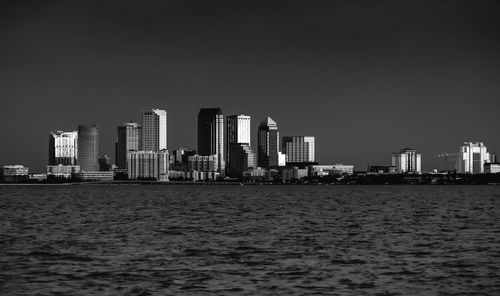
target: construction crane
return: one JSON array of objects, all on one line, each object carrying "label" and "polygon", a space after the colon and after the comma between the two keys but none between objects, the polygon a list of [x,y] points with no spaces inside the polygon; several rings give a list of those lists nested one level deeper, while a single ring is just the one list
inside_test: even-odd
[{"label": "construction crane", "polygon": [[445,171],[448,172],[448,165],[449,157],[454,157],[454,158],[450,160],[455,161],[455,165],[458,160],[458,155],[459,157],[460,153],[449,153],[443,152],[442,154],[438,154],[438,157],[444,157],[445,161]]}]

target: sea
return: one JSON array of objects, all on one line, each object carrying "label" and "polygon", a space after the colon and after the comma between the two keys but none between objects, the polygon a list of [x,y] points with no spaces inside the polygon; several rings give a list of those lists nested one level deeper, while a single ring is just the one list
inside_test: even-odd
[{"label": "sea", "polygon": [[227,185],[61,185],[57,186],[0,186],[0,295],[500,295],[500,186],[348,185],[255,185],[251,186]]}]

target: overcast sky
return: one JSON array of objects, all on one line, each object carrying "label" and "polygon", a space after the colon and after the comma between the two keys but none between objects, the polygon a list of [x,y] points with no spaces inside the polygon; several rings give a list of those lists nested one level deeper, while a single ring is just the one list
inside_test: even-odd
[{"label": "overcast sky", "polygon": [[196,119],[200,107],[220,107],[225,115],[244,113],[252,116],[252,145],[256,147],[257,126],[268,114],[277,122],[282,136],[307,135],[316,136],[316,154],[318,162],[355,164],[356,169],[365,169],[367,164],[390,164],[392,152],[409,146],[421,152],[423,169],[444,168],[444,161],[436,156],[444,151],[452,153],[465,141],[483,141],[491,152],[500,152],[500,6],[497,1],[237,1],[12,1],[0,5],[0,112],[2,138],[0,149],[0,164],[25,164],[35,171],[43,171],[48,159],[48,135],[51,130],[76,130],[78,124],[100,124],[100,152],[114,158],[117,125],[130,120],[140,122],[142,109],[153,108],[167,109],[168,115],[168,142],[170,150],[180,147],[196,148]]}]

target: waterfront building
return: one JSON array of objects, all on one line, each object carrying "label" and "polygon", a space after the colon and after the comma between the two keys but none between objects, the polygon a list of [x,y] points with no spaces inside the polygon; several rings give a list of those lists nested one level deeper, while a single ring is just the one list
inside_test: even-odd
[{"label": "waterfront building", "polygon": [[4,165],[2,169],[1,175],[3,180],[9,182],[13,182],[20,181],[28,179],[29,172],[29,168],[22,165]]},{"label": "waterfront building", "polygon": [[218,162],[218,172],[224,175],[225,170],[224,123],[224,116],[220,108],[203,108],[199,110],[198,119],[198,154],[202,156],[207,156],[216,155]]},{"label": "waterfront building", "polygon": [[283,137],[282,151],[285,153],[286,159],[286,163],[300,164],[315,163],[315,138],[310,136],[292,136],[290,137]]},{"label": "waterfront building", "polygon": [[484,173],[500,173],[500,164],[498,163],[485,163],[484,166]]},{"label": "waterfront building", "polygon": [[396,173],[416,173],[421,174],[421,154],[416,152],[416,150],[410,148],[406,148],[397,153],[392,153],[392,166],[396,166]]},{"label": "waterfront building", "polygon": [[491,153],[491,152],[489,153],[490,159],[490,163],[497,163],[497,157],[495,153]]},{"label": "waterfront building", "polygon": [[282,154],[280,150],[279,132],[277,124],[273,119],[268,116],[267,118],[263,120],[259,126],[258,133],[258,166],[262,167],[267,169],[285,165],[284,161],[286,156]]},{"label": "waterfront building", "polygon": [[137,123],[133,122],[129,122],[117,127],[117,132],[116,155],[115,159],[117,167],[120,169],[126,170],[127,166],[127,153],[131,151],[138,151],[142,150],[142,127]]},{"label": "waterfront building", "polygon": [[185,148],[179,148],[175,150],[174,150],[170,156],[170,166],[171,170],[178,171],[186,171],[188,167],[188,157],[196,154],[196,151]]},{"label": "waterfront building", "polygon": [[140,150],[157,152],[167,149],[167,111],[158,109],[152,109],[148,110],[144,110],[142,113],[142,147],[137,150]]},{"label": "waterfront building", "polygon": [[76,178],[82,181],[113,181],[114,177],[114,172],[112,171],[79,171],[81,172],[75,174]]},{"label": "waterfront building", "polygon": [[[251,162],[257,159],[250,145],[251,141],[251,116],[241,114],[237,115],[228,116],[226,128],[227,132],[226,161],[226,170],[231,177],[241,177],[244,170],[248,169],[249,164],[251,168],[257,165]],[[233,151],[234,150],[237,156],[231,155]]]},{"label": "waterfront building", "polygon": [[354,172],[354,165],[334,164],[332,165],[313,165],[309,166],[309,176],[317,176],[338,175],[352,175]]},{"label": "waterfront building", "polygon": [[99,169],[98,159],[99,153],[99,130],[97,125],[78,125],[78,163],[80,167],[81,171],[98,171]]},{"label": "waterfront building", "polygon": [[216,155],[211,155],[207,156],[196,154],[195,155],[189,156],[188,157],[188,171],[191,172],[195,171],[210,172],[219,172],[219,163],[218,156]]},{"label": "waterfront building", "polygon": [[169,161],[169,155],[167,150],[163,150],[161,151],[131,151],[127,153],[127,170],[129,179],[134,180],[147,180],[168,181]]},{"label": "waterfront building", "polygon": [[306,168],[292,167],[286,167],[288,168],[283,168],[281,172],[282,174],[282,180],[285,182],[294,181],[298,181],[308,176],[308,169]]},{"label": "waterfront building", "polygon": [[457,163],[457,173],[479,174],[484,172],[484,164],[490,162],[490,156],[487,151],[487,147],[481,142],[465,142],[463,146],[460,147],[460,152],[458,156]]},{"label": "waterfront building", "polygon": [[109,156],[105,155],[103,155],[98,159],[99,167],[99,171],[110,171],[112,167]]},{"label": "waterfront building", "polygon": [[47,176],[51,177],[62,178],[70,178],[74,175],[80,172],[80,166],[78,165],[69,166],[69,165],[50,165],[46,167],[47,169],[46,174],[47,172]]},{"label": "waterfront building", "polygon": [[384,174],[388,174],[392,173],[392,174],[396,173],[396,166],[382,165],[375,165],[369,167],[369,172],[371,173]]},{"label": "waterfront building", "polygon": [[41,182],[47,180],[47,174],[41,173],[43,174],[38,173],[40,174],[30,174],[29,176],[29,180],[31,180]]},{"label": "waterfront building", "polygon": [[250,146],[249,144],[237,143],[231,143],[229,147],[228,154],[230,155],[228,173],[229,176],[235,178],[243,178],[243,172],[256,167],[257,167],[257,159],[256,154]]},{"label": "waterfront building", "polygon": [[269,178],[269,172],[267,169],[259,167],[256,167],[243,172],[243,177],[248,180],[251,181],[263,181]]},{"label": "waterfront building", "polygon": [[54,133],[52,131],[49,136],[49,165],[76,165],[78,157],[78,132],[76,131],[68,132],[58,131]]}]

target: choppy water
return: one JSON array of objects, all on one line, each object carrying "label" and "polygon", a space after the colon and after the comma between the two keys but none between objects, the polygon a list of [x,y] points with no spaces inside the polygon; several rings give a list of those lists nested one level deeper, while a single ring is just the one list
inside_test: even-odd
[{"label": "choppy water", "polygon": [[131,295],[167,294],[186,295],[292,295],[364,295],[459,295],[500,295],[500,186],[198,186],[84,186],[20,187],[0,186],[0,295],[98,295],[102,294]]}]

